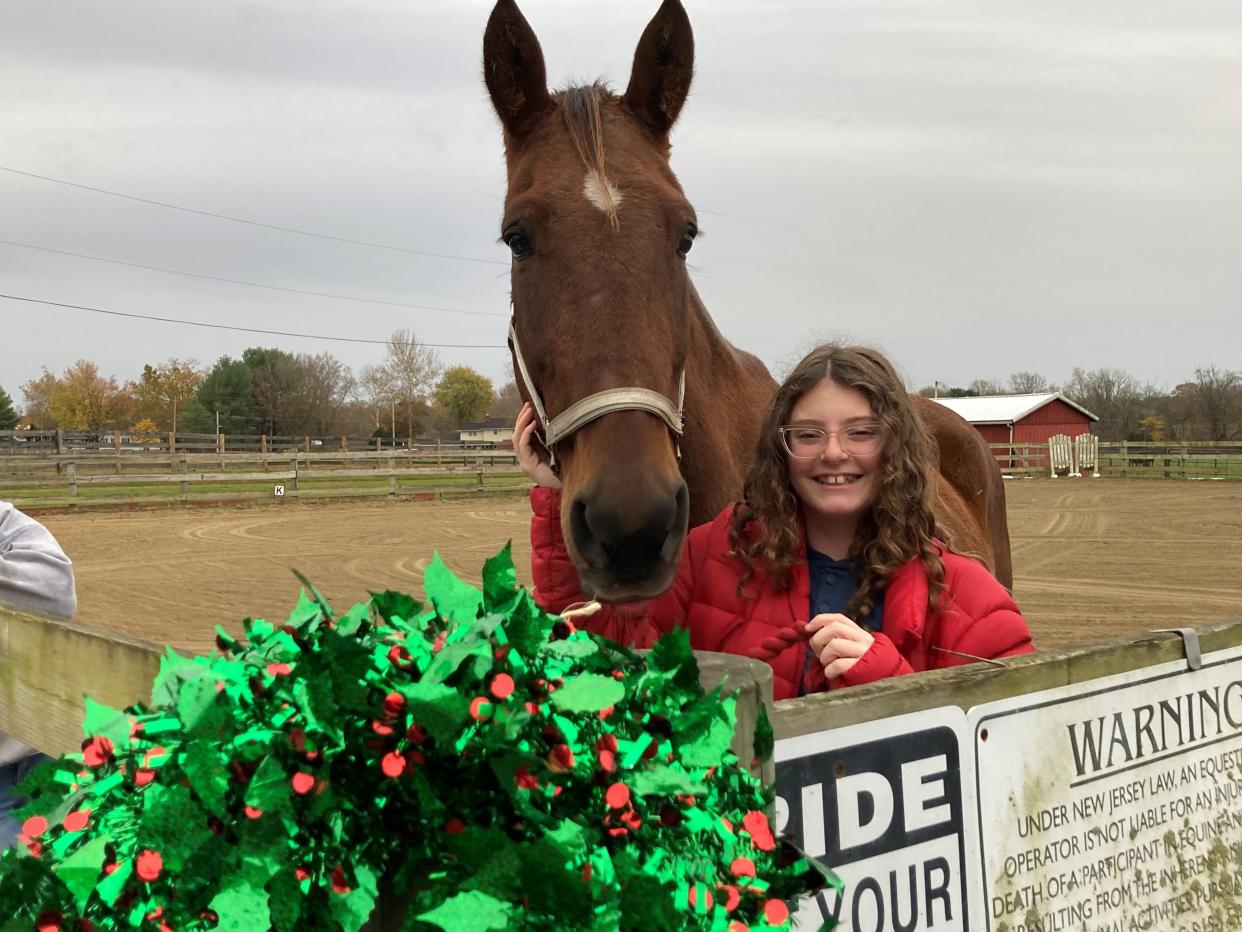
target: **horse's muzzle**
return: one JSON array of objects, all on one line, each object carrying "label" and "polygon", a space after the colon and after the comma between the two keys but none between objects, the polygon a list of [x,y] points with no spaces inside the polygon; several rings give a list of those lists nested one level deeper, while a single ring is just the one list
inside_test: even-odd
[{"label": "horse's muzzle", "polygon": [[605,602],[625,602],[653,598],[667,589],[674,576],[687,528],[689,498],[685,482],[679,478],[670,494],[644,502],[612,500],[580,494],[571,503],[568,519],[568,530],[580,559],[578,570],[584,591]]}]

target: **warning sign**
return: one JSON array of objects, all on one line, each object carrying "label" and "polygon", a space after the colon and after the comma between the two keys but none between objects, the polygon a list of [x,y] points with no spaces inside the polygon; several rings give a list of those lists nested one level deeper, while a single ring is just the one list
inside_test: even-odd
[{"label": "warning sign", "polygon": [[778,830],[789,833],[804,851],[832,868],[847,883],[843,895],[830,890],[796,905],[796,929],[816,929],[830,916],[849,932],[910,932],[915,929],[945,931],[977,929],[978,885],[968,882],[967,867],[975,864],[974,822],[973,773],[968,753],[964,780],[962,748],[969,748],[965,714],[958,708],[945,708],[781,740],[775,747]]},{"label": "warning sign", "polygon": [[970,711],[978,778],[977,791],[981,873],[986,895],[986,928],[998,932],[1126,932],[1149,929],[1207,932],[1242,929],[1242,651],[1234,649],[1205,656],[1202,668],[1191,672],[1183,660],[982,706]]}]

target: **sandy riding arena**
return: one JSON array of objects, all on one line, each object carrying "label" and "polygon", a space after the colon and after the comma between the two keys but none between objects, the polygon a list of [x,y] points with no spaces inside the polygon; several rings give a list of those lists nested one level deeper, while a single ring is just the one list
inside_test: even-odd
[{"label": "sandy riding arena", "polygon": [[[369,590],[389,587],[419,593],[422,570],[437,547],[451,568],[477,581],[483,560],[512,538],[520,581],[529,582],[528,504],[519,497],[466,502],[314,503],[116,513],[52,514],[42,516],[76,563],[81,622],[189,649],[208,650],[217,622],[236,632],[244,615],[284,618],[299,591],[290,567],[305,573],[338,608],[346,608]],[[1055,646],[1112,634],[1242,617],[1242,484],[1176,481],[1060,479],[1007,482],[1017,595],[1040,646]]]}]

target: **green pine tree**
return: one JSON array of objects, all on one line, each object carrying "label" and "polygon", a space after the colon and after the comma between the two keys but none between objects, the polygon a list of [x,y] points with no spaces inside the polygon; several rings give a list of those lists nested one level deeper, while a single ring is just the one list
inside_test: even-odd
[{"label": "green pine tree", "polygon": [[16,428],[19,418],[18,412],[15,409],[11,398],[4,389],[0,386],[0,430],[11,430]]}]

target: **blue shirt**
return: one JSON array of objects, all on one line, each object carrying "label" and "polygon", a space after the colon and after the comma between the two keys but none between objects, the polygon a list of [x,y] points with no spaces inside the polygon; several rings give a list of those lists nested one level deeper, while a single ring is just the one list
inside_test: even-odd
[{"label": "blue shirt", "polygon": [[[836,560],[807,546],[806,552],[810,583],[810,618],[826,613],[842,613],[857,588],[857,572],[851,559]],[[880,597],[869,616],[855,620],[860,626],[874,632],[882,630],[883,601]],[[817,659],[809,645],[803,679],[810,666]],[[802,683],[798,694],[803,695]]]}]

